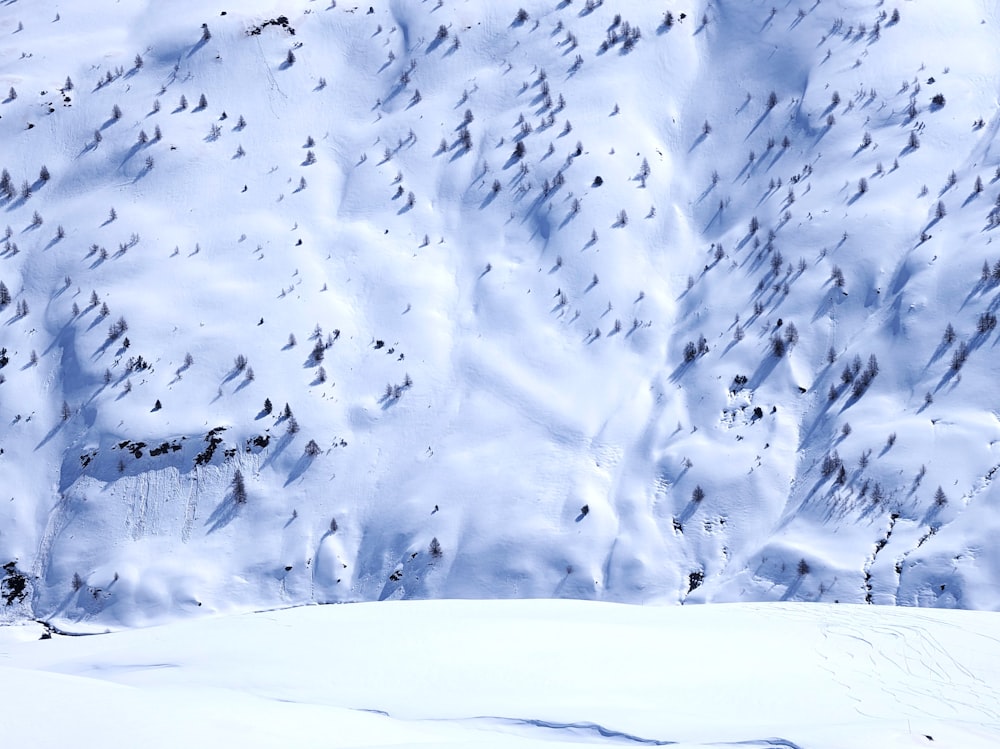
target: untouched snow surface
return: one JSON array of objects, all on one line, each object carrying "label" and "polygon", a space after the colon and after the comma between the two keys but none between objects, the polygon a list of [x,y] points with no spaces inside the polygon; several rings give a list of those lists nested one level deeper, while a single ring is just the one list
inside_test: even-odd
[{"label": "untouched snow surface", "polygon": [[13,196],[0,200],[0,277],[12,297],[0,313],[0,448],[0,555],[4,619],[39,618],[76,630],[130,627],[187,616],[320,602],[447,597],[569,597],[647,603],[808,600],[987,609],[1000,608],[996,471],[1000,463],[995,315],[1000,277],[990,218],[997,195],[998,16],[995,2],[822,2],[786,5],[740,0],[678,4],[669,28],[658,3],[525,0],[526,21],[511,2],[245,0],[237,3],[21,0],[0,5],[0,164],[10,172]]},{"label": "untouched snow surface", "polygon": [[741,604],[704,607],[641,607],[581,601],[408,601],[317,607],[198,620],[105,635],[39,641],[37,624],[0,629],[0,700],[5,707],[4,740],[6,746],[174,747],[178,746],[419,747],[649,746],[838,749],[849,747],[995,747],[1000,736],[1000,643],[993,613],[820,604]]}]

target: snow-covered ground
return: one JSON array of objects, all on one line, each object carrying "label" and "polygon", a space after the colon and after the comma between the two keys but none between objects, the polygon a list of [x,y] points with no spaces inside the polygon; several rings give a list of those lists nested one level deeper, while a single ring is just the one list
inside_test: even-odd
[{"label": "snow-covered ground", "polygon": [[701,607],[643,607],[580,601],[410,601],[315,607],[198,620],[92,637],[38,639],[39,625],[0,629],[0,702],[4,707],[5,746],[174,747],[178,746],[303,747],[505,747],[658,745],[822,749],[857,747],[995,747],[1000,736],[1000,643],[993,613],[822,604],[742,604]]},{"label": "snow-covered ground", "polygon": [[318,602],[441,597],[584,598],[642,603],[810,600],[989,609],[1000,608],[1000,517],[993,477],[1000,463],[995,316],[1000,270],[989,219],[998,192],[998,13],[994,2],[768,2],[696,0],[668,9],[656,3],[525,0],[524,5],[485,0],[245,1],[239,3],[21,0],[0,5],[0,162],[10,175],[13,196],[0,201],[0,276],[11,298],[0,313],[0,448],[0,554],[5,619],[39,618],[76,630],[116,629],[183,617]]}]

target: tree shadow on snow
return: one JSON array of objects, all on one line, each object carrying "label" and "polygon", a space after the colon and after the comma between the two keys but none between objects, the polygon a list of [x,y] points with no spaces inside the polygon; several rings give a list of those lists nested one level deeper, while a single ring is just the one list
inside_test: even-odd
[{"label": "tree shadow on snow", "polygon": [[313,458],[307,454],[303,454],[293,467],[282,487],[286,488],[296,480],[301,477],[313,462]]},{"label": "tree shadow on snow", "polygon": [[225,527],[237,517],[239,508],[239,504],[236,500],[232,492],[228,492],[220,503],[206,520],[204,526],[208,528],[207,533],[210,534]]}]

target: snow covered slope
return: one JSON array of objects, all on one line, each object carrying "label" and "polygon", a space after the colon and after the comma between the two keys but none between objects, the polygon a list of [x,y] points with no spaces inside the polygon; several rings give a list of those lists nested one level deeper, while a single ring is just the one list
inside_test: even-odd
[{"label": "snow covered slope", "polygon": [[39,625],[0,629],[0,696],[11,720],[5,720],[4,737],[9,746],[172,747],[182,745],[345,747],[379,746],[514,747],[640,745],[833,749],[849,747],[993,747],[1000,736],[1000,650],[992,613],[802,604],[748,604],[679,608],[626,606],[576,601],[423,601],[317,607],[185,622],[101,636],[38,641]]},{"label": "snow covered slope", "polygon": [[991,246],[999,175],[997,8],[988,2],[890,4],[844,0],[798,6],[734,0],[678,4],[557,2],[510,2],[385,0],[364,4],[255,0],[232,4],[36,0],[0,6],[0,167],[10,172],[11,196],[1,201],[0,278],[11,296],[1,312],[0,553],[6,618],[28,616],[102,630],[186,615],[315,602],[437,597],[572,597],[634,602],[812,600],[994,609],[1000,607],[997,494],[996,316],[1000,253]]}]

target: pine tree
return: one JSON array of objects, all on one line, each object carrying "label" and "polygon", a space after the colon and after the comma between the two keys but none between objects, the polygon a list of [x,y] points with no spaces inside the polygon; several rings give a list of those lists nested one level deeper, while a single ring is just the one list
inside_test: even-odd
[{"label": "pine tree", "polygon": [[235,502],[239,504],[245,504],[247,500],[247,494],[243,475],[240,469],[236,469],[231,485]]}]

